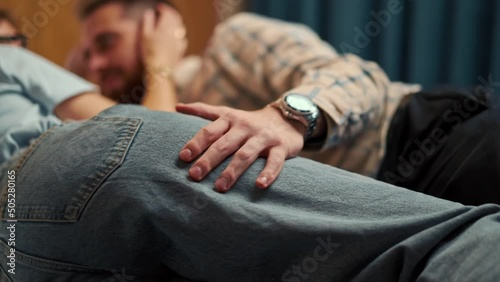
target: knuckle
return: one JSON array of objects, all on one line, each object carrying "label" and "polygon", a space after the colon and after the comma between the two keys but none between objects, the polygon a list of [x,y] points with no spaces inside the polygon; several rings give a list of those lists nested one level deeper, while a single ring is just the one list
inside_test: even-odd
[{"label": "knuckle", "polygon": [[194,155],[199,154],[201,150],[199,145],[198,143],[194,141],[189,141],[191,142],[186,143],[183,149],[189,149]]},{"label": "knuckle", "polygon": [[239,119],[239,117],[234,110],[229,110],[224,114],[224,118],[228,121],[234,121]]},{"label": "knuckle", "polygon": [[276,143],[277,139],[275,134],[274,131],[268,128],[263,128],[262,130],[261,128],[260,134],[259,134],[262,139],[267,142],[272,141],[274,142],[272,143]]},{"label": "knuckle", "polygon": [[274,158],[272,159],[268,159],[268,164],[272,171],[275,171],[279,169],[283,163],[282,159]]},{"label": "knuckle", "polygon": [[211,142],[214,141],[216,133],[211,129],[206,127],[203,127],[200,131],[201,135],[209,141]]},{"label": "knuckle", "polygon": [[237,175],[235,171],[232,167],[228,167],[222,174],[221,176],[227,179],[230,183],[234,182],[237,178]]},{"label": "knuckle", "polygon": [[231,143],[224,139],[219,139],[214,145],[216,150],[219,152],[226,152],[230,150],[231,148]]},{"label": "knuckle", "polygon": [[279,169],[280,165],[280,163],[275,161],[276,162],[271,162],[269,165],[270,172],[274,174]]},{"label": "knuckle", "polygon": [[244,119],[239,122],[239,126],[243,131],[251,133],[251,132],[255,132],[251,122],[248,120]]},{"label": "knuckle", "polygon": [[204,170],[206,171],[211,169],[211,163],[208,158],[204,157],[201,157],[196,163],[196,165],[200,167]]},{"label": "knuckle", "polygon": [[183,149],[187,149],[192,150],[190,151],[194,153],[192,154],[200,154],[202,151],[202,145],[197,138],[194,138],[185,144]]},{"label": "knuckle", "polygon": [[235,156],[241,161],[245,162],[253,158],[254,154],[254,150],[250,149],[242,149],[238,151]]}]

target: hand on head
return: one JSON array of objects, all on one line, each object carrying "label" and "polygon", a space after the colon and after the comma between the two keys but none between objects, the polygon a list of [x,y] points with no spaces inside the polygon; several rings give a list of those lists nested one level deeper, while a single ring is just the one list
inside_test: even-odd
[{"label": "hand on head", "polygon": [[180,14],[174,9],[165,4],[158,4],[155,11],[151,10],[146,11],[142,20],[141,35],[141,44],[142,58],[146,68],[156,68],[161,67],[173,69],[177,65],[184,55],[186,51],[188,43],[186,37],[186,29],[182,21]]},{"label": "hand on head", "polygon": [[90,4],[81,6],[82,32],[82,43],[85,47],[86,58],[89,72],[96,73],[97,79],[103,93],[117,101],[139,102],[141,98],[141,93],[144,89],[144,79],[146,74],[151,75],[151,71],[160,70],[171,70],[182,58],[186,50],[187,44],[185,37],[186,32],[180,14],[173,8],[166,4],[159,4],[155,1],[138,0],[134,1],[82,1]]}]

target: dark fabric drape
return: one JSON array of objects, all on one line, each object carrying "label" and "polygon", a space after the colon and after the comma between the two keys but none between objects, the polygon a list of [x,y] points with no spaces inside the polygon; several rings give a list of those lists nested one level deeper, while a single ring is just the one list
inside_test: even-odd
[{"label": "dark fabric drape", "polygon": [[340,52],[348,52],[357,54],[366,59],[375,61],[381,65],[393,80],[420,83],[427,87],[445,84],[451,84],[461,86],[472,86],[481,84],[480,76],[486,79],[491,75],[493,81],[500,81],[500,0],[325,0],[249,0],[249,9],[254,12],[268,16],[306,24],[318,32],[323,39],[329,42]]}]

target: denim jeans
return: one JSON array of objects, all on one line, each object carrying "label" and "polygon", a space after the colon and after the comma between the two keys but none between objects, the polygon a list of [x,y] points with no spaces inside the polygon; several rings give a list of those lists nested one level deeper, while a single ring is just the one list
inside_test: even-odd
[{"label": "denim jeans", "polygon": [[[260,190],[253,185],[265,161],[258,159],[228,194],[213,192],[213,183],[228,161],[198,184],[187,177],[189,165],[177,159],[179,150],[207,121],[182,115],[148,111],[140,107],[119,105],[86,122],[64,124],[53,128],[38,140],[7,170],[15,172],[15,212],[9,211],[8,174],[2,174],[0,244],[1,281],[164,281],[178,277],[196,281],[437,281],[499,281],[500,271],[500,207],[495,205],[472,207],[442,200],[380,182],[301,158],[288,160],[277,182],[267,190]],[[11,273],[9,240],[12,236],[11,224],[15,224],[15,274]]]}]

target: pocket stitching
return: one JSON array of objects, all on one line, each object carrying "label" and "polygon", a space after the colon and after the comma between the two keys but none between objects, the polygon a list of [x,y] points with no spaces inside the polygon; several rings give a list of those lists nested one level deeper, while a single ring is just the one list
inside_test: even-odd
[{"label": "pocket stitching", "polygon": [[[76,222],[78,220],[85,209],[85,207],[92,197],[103,183],[124,161],[126,154],[132,143],[142,123],[142,119],[130,119],[126,122],[127,128],[126,132],[121,134],[114,145],[119,147],[115,151],[116,154],[111,162],[105,167],[97,171],[94,175],[95,180],[89,185],[85,184],[79,188],[78,194],[83,196],[78,199],[74,197],[65,209],[64,218],[70,222]],[[124,120],[120,120],[111,120],[112,123],[123,122]],[[94,119],[98,121],[102,119]]]},{"label": "pocket stitching", "polygon": [[[16,216],[18,221],[57,222],[62,223],[77,222],[85,209],[85,207],[95,193],[105,180],[122,164],[135,137],[143,122],[142,118],[135,118],[115,117],[105,118],[97,116],[87,122],[104,122],[110,124],[119,124],[123,126],[118,132],[116,140],[110,154],[108,159],[97,169],[93,176],[95,180],[90,183],[83,184],[78,188],[77,193],[80,197],[74,197],[65,205],[60,207],[61,215],[50,218],[45,217],[41,218],[36,217],[39,212],[34,214],[31,210],[27,214],[23,214],[21,205],[16,210]],[[30,147],[21,155],[16,163],[15,167],[17,174],[21,171],[35,150],[54,130],[61,126],[54,126],[44,133],[30,145]],[[7,202],[6,200],[8,192],[7,187],[4,185],[0,202],[0,220],[4,220],[9,219],[4,214]],[[36,207],[31,206],[26,208],[30,210]],[[47,207],[39,206],[38,207],[46,210]],[[49,208],[55,209],[54,206]]]},{"label": "pocket stitching", "polygon": [[[58,127],[57,125],[50,128],[32,143],[28,148],[19,158],[19,159],[14,166],[14,171],[18,174],[22,169],[27,160],[32,153],[47,136]],[[5,220],[4,213],[7,202],[8,188],[7,183],[2,187],[2,192],[0,198],[0,220]]]}]

